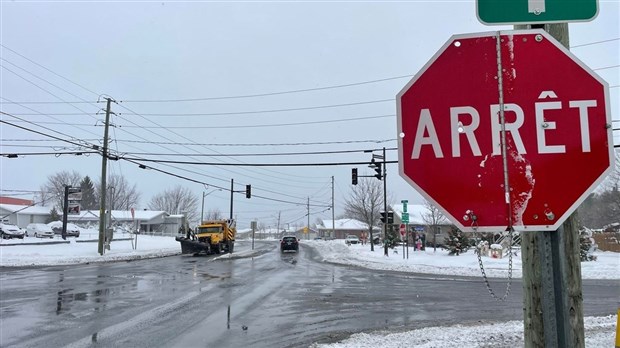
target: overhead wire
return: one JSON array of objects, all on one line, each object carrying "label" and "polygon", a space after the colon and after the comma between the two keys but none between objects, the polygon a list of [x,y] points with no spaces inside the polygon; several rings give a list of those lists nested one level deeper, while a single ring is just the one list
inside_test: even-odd
[{"label": "overhead wire", "polygon": [[610,42],[620,40],[620,38],[612,38],[610,39],[603,40],[587,43],[574,45],[570,45],[571,50],[573,48],[583,47],[597,44]]},{"label": "overhead wire", "polygon": [[[135,115],[140,117],[146,120],[151,123],[155,124],[159,126],[157,123],[132,110],[125,106],[121,106]],[[251,176],[252,175],[248,176],[247,174],[240,174],[247,177],[256,179],[265,182],[280,184],[281,186],[282,182],[276,182],[269,180],[256,178]],[[168,131],[190,142],[195,142],[195,141],[168,129]],[[232,173],[239,174],[237,171],[228,169],[227,171],[231,172]],[[196,151],[198,150],[192,149],[186,146],[183,146],[191,150]],[[304,182],[307,183],[307,177],[303,177],[305,178]],[[208,150],[212,151],[218,153],[218,152],[211,149]],[[296,180],[287,179],[290,181],[294,181]],[[298,176],[296,177],[300,177],[302,176]]]},{"label": "overhead wire", "polygon": [[[169,126],[159,125],[154,127],[150,126],[134,125],[130,126],[124,125],[123,128],[157,129],[231,129],[254,128],[259,128],[282,127],[317,124],[324,124],[345,122],[386,118],[393,118],[397,116],[394,114],[388,114],[384,115],[338,119],[315,121],[299,122],[279,123],[248,125],[234,125],[212,126],[200,126],[196,125],[188,126]],[[65,122],[56,123],[52,122],[38,122],[41,124],[62,124],[78,126],[88,126],[88,124],[69,124]],[[16,114],[23,116],[28,114],[18,113]]]},{"label": "overhead wire", "polygon": [[90,90],[82,85],[78,84],[71,80],[66,78],[59,74],[36,62],[14,50],[8,47],[1,43],[0,42],[0,46],[17,55],[26,60],[55,75],[81,88],[89,92],[90,92],[96,96],[97,96],[101,95],[97,93],[91,90]]},{"label": "overhead wire", "polygon": [[[276,94],[293,93],[299,92],[305,90],[300,90],[296,91],[280,92],[273,93],[274,95]],[[326,87],[327,88],[337,88],[346,86],[348,85],[342,85],[338,86]],[[409,77],[413,75],[405,75],[407,76],[403,76],[392,78],[394,79],[399,78]],[[596,42],[597,43],[605,42],[615,40],[613,39],[611,40],[607,40]],[[577,45],[572,47],[578,47],[587,45],[589,44],[585,44],[583,45]],[[247,95],[245,96],[235,96],[238,97],[249,97],[251,96]],[[150,102],[148,101],[132,101],[135,102]],[[317,88],[315,89],[306,89],[309,90],[316,90],[321,88]],[[242,146],[244,145],[235,144],[235,146]],[[391,139],[388,141],[393,141],[397,139],[395,139]],[[224,146],[221,144],[219,144],[215,146]],[[365,82],[368,83],[372,83],[373,81],[368,81],[370,82]],[[259,95],[254,95],[251,97],[255,96],[261,96]],[[183,101],[189,101],[189,99],[187,99]],[[347,84],[350,85],[356,85],[354,84]],[[126,102],[132,102],[130,101],[123,101]],[[390,101],[394,101],[391,98]],[[592,44],[596,44],[594,43],[589,43]],[[67,79],[68,81],[73,82],[71,81]],[[384,80],[388,80],[386,79],[381,79]],[[380,80],[376,80],[374,81],[379,81]],[[220,98],[224,98],[222,97],[217,97]],[[174,100],[170,100],[168,101],[172,101]],[[95,92],[90,91],[93,93]],[[5,47],[4,44],[3,47]],[[176,100],[179,101],[181,100]]]}]

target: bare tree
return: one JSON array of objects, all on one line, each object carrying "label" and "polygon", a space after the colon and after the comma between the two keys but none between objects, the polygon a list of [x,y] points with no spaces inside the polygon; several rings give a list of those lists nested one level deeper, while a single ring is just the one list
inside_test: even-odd
[{"label": "bare tree", "polygon": [[42,205],[46,205],[50,203],[60,211],[63,209],[64,195],[64,190],[66,185],[74,187],[79,187],[83,177],[76,171],[61,171],[49,176],[46,183],[41,188],[41,199]]},{"label": "bare tree", "polygon": [[615,153],[614,151],[615,161],[614,166],[612,171],[605,179],[601,184],[596,187],[595,193],[600,194],[605,191],[610,190],[617,186],[620,186],[620,149],[616,149]]},{"label": "bare tree", "polygon": [[423,204],[427,211],[427,212],[421,214],[422,219],[425,223],[431,230],[433,237],[433,241],[435,241],[435,235],[438,231],[438,226],[441,225],[449,224],[449,220],[445,217],[438,207],[429,202],[430,201],[425,200]]},{"label": "bare tree", "polygon": [[[106,199],[106,209],[119,210],[128,210],[137,206],[140,200],[140,194],[137,190],[136,185],[131,186],[124,177],[117,175],[109,175],[107,180]],[[100,202],[101,198],[101,180],[95,186],[97,202]]]},{"label": "bare tree", "polygon": [[425,200],[423,204],[427,211],[427,212],[423,213],[421,217],[426,224],[426,225],[431,226],[435,229],[439,225],[449,224],[449,221],[439,209],[438,207],[429,202]]},{"label": "bare tree", "polygon": [[350,196],[345,200],[344,209],[346,216],[363,222],[367,224],[369,229],[369,233],[371,240],[371,250],[374,250],[373,235],[373,226],[379,219],[380,213],[383,209],[383,185],[381,181],[371,179],[369,180],[364,178],[358,181],[357,185],[352,186],[352,190]]},{"label": "bare tree", "polygon": [[198,209],[198,196],[192,193],[192,191],[179,185],[178,186],[155,195],[148,204],[148,209],[165,211],[171,214],[185,214],[187,220],[193,224],[197,223],[200,218],[200,213]]},{"label": "bare tree", "polygon": [[218,220],[225,219],[223,213],[218,208],[214,208],[205,212],[204,220]]},{"label": "bare tree", "polygon": [[578,209],[579,218],[582,225],[591,228],[601,228],[609,224],[620,221],[620,150],[615,152],[616,159],[613,171],[599,187],[585,199]]}]

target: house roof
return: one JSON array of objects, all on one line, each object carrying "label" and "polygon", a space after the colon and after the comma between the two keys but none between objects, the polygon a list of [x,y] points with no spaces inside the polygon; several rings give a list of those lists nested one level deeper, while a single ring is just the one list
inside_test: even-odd
[{"label": "house roof", "polygon": [[[133,213],[135,214],[135,220],[148,221],[160,216],[163,215],[167,216],[168,214],[164,211],[151,211],[137,210]],[[99,210],[83,210],[77,215],[69,215],[68,217],[72,220],[92,220],[99,219]],[[111,215],[113,220],[120,220],[129,221],[134,220],[131,215],[131,211],[126,211],[112,210]]]},{"label": "house roof", "polygon": [[23,205],[28,205],[28,206],[33,204],[33,201],[24,199],[9,197],[0,196],[0,204],[18,205],[25,206]]},{"label": "house roof", "polygon": [[51,207],[33,206],[18,205],[10,204],[0,204],[0,209],[2,209],[12,213],[22,214],[35,215],[49,215],[52,208]]},{"label": "house roof", "polygon": [[317,226],[317,228],[322,229],[326,229],[331,230],[334,225],[335,230],[368,230],[368,224],[365,223],[358,220],[352,219],[338,219],[336,220],[322,220],[322,225]]},{"label": "house roof", "polygon": [[[426,215],[430,213],[426,205],[422,204],[407,204],[407,211],[409,214],[409,225],[426,225],[428,224],[424,219]],[[394,204],[391,205],[393,213],[398,216],[399,220],[401,219],[403,211],[403,204]],[[445,224],[450,224],[447,218]]]}]

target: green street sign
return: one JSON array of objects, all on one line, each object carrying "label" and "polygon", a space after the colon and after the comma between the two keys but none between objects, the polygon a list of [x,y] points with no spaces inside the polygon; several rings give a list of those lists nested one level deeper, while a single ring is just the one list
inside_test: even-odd
[{"label": "green street sign", "polygon": [[407,212],[407,208],[408,200],[402,200],[401,202],[403,206],[403,212],[405,213]]},{"label": "green street sign", "polygon": [[569,22],[590,21],[596,17],[598,13],[598,0],[488,0],[477,0],[477,15],[480,22],[489,25],[512,24],[529,24],[546,23]]},{"label": "green street sign", "polygon": [[407,224],[409,223],[409,213],[405,212],[403,212],[401,218],[401,222]]}]

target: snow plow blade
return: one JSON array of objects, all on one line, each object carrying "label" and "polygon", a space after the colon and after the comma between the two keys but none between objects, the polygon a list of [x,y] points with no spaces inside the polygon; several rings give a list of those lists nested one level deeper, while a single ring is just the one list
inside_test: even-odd
[{"label": "snow plow blade", "polygon": [[180,242],[181,246],[182,254],[210,254],[210,248],[209,244],[183,237],[176,237],[175,240]]}]

